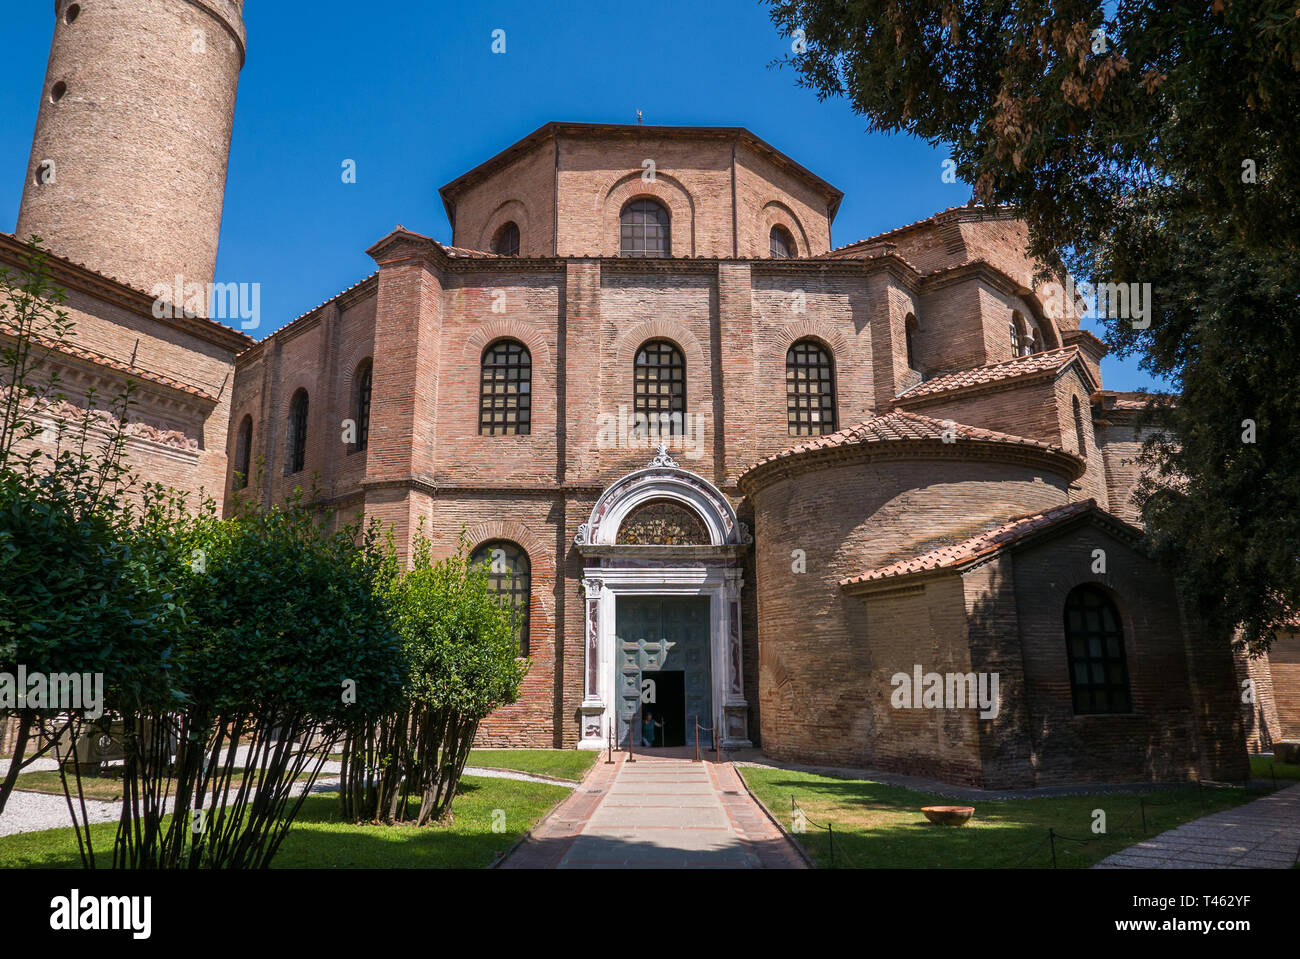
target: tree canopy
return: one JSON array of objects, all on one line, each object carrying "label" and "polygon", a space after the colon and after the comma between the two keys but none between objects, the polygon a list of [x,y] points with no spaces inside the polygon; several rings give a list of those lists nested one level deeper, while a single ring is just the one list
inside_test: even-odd
[{"label": "tree canopy", "polygon": [[1225,629],[1241,627],[1248,646],[1266,649],[1278,627],[1300,610],[1300,443],[1296,443],[1300,374],[1296,308],[1300,301],[1300,157],[1294,149],[1294,123],[1300,112],[1300,11],[1291,0],[1123,0],[1110,4],[1081,0],[769,0],[772,18],[793,49],[784,60],[820,98],[844,96],[874,131],[905,132],[950,149],[959,176],[973,188],[971,202],[1010,205],[1030,226],[1031,252],[1049,272],[1063,270],[1091,282],[1151,283],[1150,325],[1103,315],[1107,343],[1120,355],[1136,353],[1144,369],[1172,383],[1181,396],[1176,404],[1152,404],[1149,418],[1172,442],[1154,437],[1142,456],[1148,476],[1136,492],[1153,543],[1203,617]]}]

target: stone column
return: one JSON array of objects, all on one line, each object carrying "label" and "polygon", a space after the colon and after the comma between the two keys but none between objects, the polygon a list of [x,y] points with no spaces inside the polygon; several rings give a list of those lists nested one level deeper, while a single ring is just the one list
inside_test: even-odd
[{"label": "stone column", "polygon": [[741,626],[741,591],[744,583],[742,569],[730,568],[725,571],[722,626],[724,634],[726,675],[723,682],[724,696],[722,712],[722,740],[724,748],[748,748],[752,746],[747,733],[748,706],[744,696],[742,631]]},{"label": "stone column", "polygon": [[606,734],[604,727],[605,706],[599,694],[600,671],[603,665],[600,656],[600,596],[603,585],[601,579],[588,577],[583,580],[584,594],[585,651],[584,672],[584,697],[580,708],[581,718],[581,736],[579,748],[600,749],[605,746]]}]

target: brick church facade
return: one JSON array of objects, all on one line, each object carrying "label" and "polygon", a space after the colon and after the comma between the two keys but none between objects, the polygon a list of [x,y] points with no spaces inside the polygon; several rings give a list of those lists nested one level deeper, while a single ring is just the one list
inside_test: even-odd
[{"label": "brick church facade", "polygon": [[[1296,723],[1265,660],[1244,665],[1268,702],[1245,716],[1227,637],[1209,635],[1185,615],[1169,576],[1144,557],[1133,492],[1139,399],[1102,388],[1103,345],[1069,311],[1054,316],[1027,254],[1025,225],[1005,210],[963,206],[852,245],[831,248],[840,191],[743,128],[550,123],[443,187],[451,244],[399,227],[370,247],[373,274],[258,342],[198,316],[146,330],[141,290],[181,269],[212,275],[203,243],[181,244],[161,266],[155,252],[96,245],[36,174],[17,233],[44,231],[55,254],[71,249],[104,304],[131,299],[135,312],[104,314],[103,358],[180,396],[170,420],[199,434],[192,476],[230,505],[239,497],[274,504],[301,487],[339,523],[371,517],[391,526],[404,553],[422,530],[445,555],[463,538],[519,615],[520,652],[532,661],[519,698],[482,725],[482,745],[601,748],[611,741],[686,742],[717,729],[725,747],[757,746],[782,761],[869,766],[994,787],[1154,779],[1243,779],[1247,752]],[[214,69],[237,73],[243,50],[240,4],[163,3],[175,16],[218,18],[239,57]],[[60,146],[58,105],[43,101],[33,170]],[[995,675],[999,686],[991,709],[951,699]],[[211,368],[161,350],[193,342]],[[74,28],[62,3],[56,54]],[[915,704],[899,705],[900,688],[916,677]],[[148,464],[151,479],[178,476],[171,464]],[[200,109],[225,110],[221,84],[216,89]],[[123,358],[135,337],[156,352]],[[79,173],[71,156],[59,176]]]}]

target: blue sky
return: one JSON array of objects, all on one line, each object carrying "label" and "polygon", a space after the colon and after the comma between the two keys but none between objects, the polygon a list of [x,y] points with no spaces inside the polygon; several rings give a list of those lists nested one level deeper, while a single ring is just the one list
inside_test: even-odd
[{"label": "blue sky", "polygon": [[[548,121],[633,122],[639,108],[648,124],[739,125],[748,128],[846,193],[832,233],[836,247],[968,201],[970,186],[941,182],[943,151],[909,137],[870,135],[842,100],[819,103],[811,93],[796,87],[794,71],[768,66],[788,50],[758,0],[665,0],[647,5],[607,2],[357,3],[352,0],[315,0],[310,4],[246,0],[249,57],[241,76],[217,271],[218,281],[261,282],[262,337],[367,275],[375,266],[363,251],[398,224],[448,242],[451,231],[436,189]],[[21,0],[8,8],[0,47],[0,229],[14,229],[54,21],[50,0]],[[1153,385],[1133,360],[1106,359],[1102,370],[1107,388],[1129,390]],[[357,161],[357,183],[344,184],[340,175],[344,159]],[[506,30],[506,53],[490,52],[494,29]]]}]

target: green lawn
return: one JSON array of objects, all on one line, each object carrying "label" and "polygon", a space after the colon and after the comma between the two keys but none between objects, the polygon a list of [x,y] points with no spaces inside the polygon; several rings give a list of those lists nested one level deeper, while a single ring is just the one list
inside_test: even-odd
[{"label": "green lawn", "polygon": [[[601,754],[594,751],[571,749],[472,749],[466,765],[521,772],[579,783]],[[335,761],[342,760],[342,754],[332,754],[329,758]]]},{"label": "green lawn", "polygon": [[[923,805],[962,805],[951,799],[862,780],[847,780],[768,768],[740,767],[747,784],[789,830],[792,824],[791,795],[804,812],[808,825],[798,839],[820,867],[935,868],[1052,868],[1048,828],[1059,834],[1055,844],[1058,868],[1083,868],[1144,838],[1202,816],[1261,797],[1262,793],[1236,788],[1187,788],[1142,794],[1076,796],[975,803],[975,817],[963,828],[931,825],[920,811]],[[1093,834],[1093,810],[1105,811],[1107,834]],[[1146,799],[1146,833],[1142,829],[1139,800]],[[834,830],[834,862],[830,848],[827,824]]]},{"label": "green lawn", "polygon": [[[110,774],[102,776],[82,775],[81,787],[84,798],[107,801],[119,801],[123,794],[121,774],[121,767],[110,767]],[[63,796],[64,792],[60,774],[57,770],[38,770],[20,774],[14,789]],[[243,767],[236,767],[232,775],[231,788],[237,788],[243,781]],[[73,774],[68,772],[68,786],[72,791],[75,802],[76,788]],[[306,772],[299,774],[298,779],[306,779],[310,774]]]},{"label": "green lawn", "polygon": [[1278,780],[1300,780],[1300,765],[1280,763],[1275,763],[1271,757],[1261,756],[1250,756],[1251,774],[1252,778],[1267,780],[1274,777]]},{"label": "green lawn", "polygon": [[[357,825],[338,821],[337,794],[329,793],[309,797],[274,860],[274,868],[485,868],[572,791],[564,787],[538,783],[465,776],[454,806],[454,821],[447,825],[421,828]],[[0,837],[0,868],[81,868],[72,828]],[[93,842],[99,850],[96,862],[108,867],[116,823],[92,826]],[[494,819],[503,822],[503,832],[493,832]],[[494,815],[498,809],[504,814],[503,820]]]},{"label": "green lawn", "polygon": [[602,754],[593,751],[573,749],[472,749],[467,765],[486,768],[505,769],[579,782]]}]

